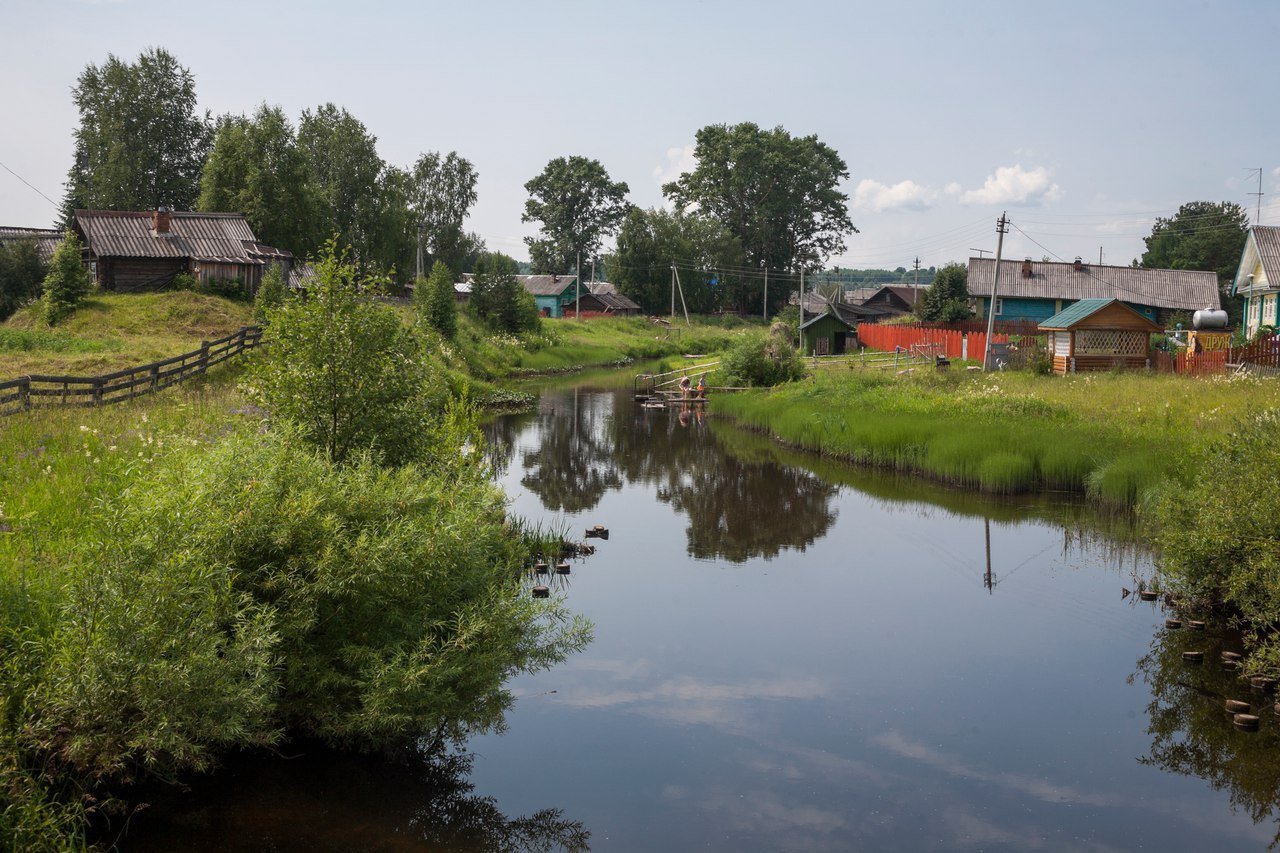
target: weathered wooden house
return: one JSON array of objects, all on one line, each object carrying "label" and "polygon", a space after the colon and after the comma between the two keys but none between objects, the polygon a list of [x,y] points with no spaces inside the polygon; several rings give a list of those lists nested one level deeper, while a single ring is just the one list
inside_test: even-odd
[{"label": "weathered wooden house", "polygon": [[584,285],[588,291],[582,294],[581,310],[609,314],[619,316],[636,316],[643,313],[642,307],[628,297],[620,293],[612,283],[604,282],[591,282]]},{"label": "weathered wooden house", "polygon": [[217,279],[239,279],[251,292],[255,291],[267,267],[273,263],[282,265],[287,278],[294,258],[290,252],[258,243],[243,214],[170,211],[163,208],[153,211],[76,210],[72,226],[85,245],[86,259],[98,284],[106,290],[128,292],[167,288],[178,274],[188,273],[205,282]]},{"label": "weathered wooden house", "polygon": [[1078,259],[1072,263],[1002,260],[996,302],[991,306],[991,296],[996,267],[995,258],[969,258],[967,285],[978,319],[985,319],[993,306],[996,320],[1042,322],[1078,301],[1089,299],[1118,299],[1155,323],[1167,326],[1172,313],[1220,308],[1220,295],[1216,273],[1209,271],[1172,270],[1086,264]]},{"label": "weathered wooden house", "polygon": [[1047,332],[1054,373],[1060,374],[1095,371],[1106,371],[1118,367],[1141,369],[1149,366],[1150,350],[1150,335],[1161,330],[1162,326],[1125,303],[1114,299],[1081,299],[1040,323],[1039,330]]},{"label": "weathered wooden house", "polygon": [[1265,226],[1255,225],[1249,231],[1235,278],[1232,285],[1231,295],[1245,298],[1245,336],[1252,338],[1262,326],[1280,326],[1280,311],[1277,306],[1280,301],[1280,226]]},{"label": "weathered wooden house", "polygon": [[0,246],[6,246],[29,241],[34,247],[38,256],[47,263],[51,258],[57,246],[65,238],[65,232],[58,229],[48,229],[17,227],[6,227],[0,226]]},{"label": "weathered wooden house", "polygon": [[913,313],[920,294],[926,289],[899,285],[890,285],[882,287],[862,302],[864,306],[880,309],[886,317],[894,317]]}]

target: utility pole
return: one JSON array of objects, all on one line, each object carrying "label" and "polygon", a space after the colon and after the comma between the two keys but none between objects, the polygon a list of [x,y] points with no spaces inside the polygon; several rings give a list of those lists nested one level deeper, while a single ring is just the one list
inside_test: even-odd
[{"label": "utility pole", "polygon": [[596,264],[597,260],[596,256],[592,256],[592,272],[591,281],[593,284],[597,281],[596,276]]},{"label": "utility pole", "polygon": [[1258,175],[1258,192],[1246,193],[1256,197],[1256,209],[1254,225],[1260,224],[1260,211],[1261,199],[1263,195],[1262,186],[1263,168],[1259,167],[1248,171],[1256,171]]},{"label": "utility pole", "polygon": [[580,320],[580,301],[581,279],[581,255],[579,250],[577,254],[575,273],[575,319]]},{"label": "utility pole", "polygon": [[[678,271],[673,263],[673,271],[675,278],[676,285],[679,291],[681,304],[685,317],[687,326],[691,326],[691,322],[687,308],[687,304],[684,297],[682,284],[679,278]],[[673,320],[674,318],[674,308],[673,310]]]},{"label": "utility pole", "polygon": [[1002,253],[1003,236],[1007,231],[1008,222],[1006,213],[1003,212],[997,223],[998,240],[995,261],[995,270],[990,300],[987,307],[988,319],[986,338],[984,342],[983,363],[983,372],[987,372],[989,368],[989,356],[991,341],[994,330],[994,320]]},{"label": "utility pole", "polygon": [[804,266],[802,260],[800,270],[799,324],[798,331],[799,347],[803,356],[803,334],[801,328],[804,324],[804,316],[805,312],[804,301],[805,290],[804,285]]},{"label": "utility pole", "polygon": [[762,311],[762,318],[766,323],[768,319],[767,312],[768,288],[768,267],[766,262],[764,269],[764,291]]},{"label": "utility pole", "polygon": [[671,271],[672,275],[671,282],[671,319],[674,323],[675,315],[676,276],[676,266],[674,260],[671,264]]},{"label": "utility pole", "polygon": [[984,525],[986,545],[986,571],[984,577],[984,585],[988,590],[990,595],[993,591],[995,580],[992,572],[991,557],[991,547],[989,517],[984,517]]},{"label": "utility pole", "polygon": [[1099,260],[1098,262],[1099,266],[1103,266],[1103,248],[1101,245],[1099,248]]},{"label": "utility pole", "polygon": [[422,244],[423,236],[423,226],[420,222],[418,226],[417,237],[416,262],[416,275],[415,279],[421,279],[423,275],[423,248]]},{"label": "utility pole", "polygon": [[919,300],[919,289],[918,276],[920,265],[920,260],[917,255],[914,261],[914,298],[917,304]]}]

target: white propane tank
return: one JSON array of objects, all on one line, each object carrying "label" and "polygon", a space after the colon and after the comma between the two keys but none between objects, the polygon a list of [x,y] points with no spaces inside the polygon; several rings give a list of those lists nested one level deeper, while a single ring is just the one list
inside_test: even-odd
[{"label": "white propane tank", "polygon": [[1192,319],[1193,329],[1200,330],[1225,329],[1228,322],[1228,316],[1226,310],[1214,309],[1202,309],[1194,312]]}]

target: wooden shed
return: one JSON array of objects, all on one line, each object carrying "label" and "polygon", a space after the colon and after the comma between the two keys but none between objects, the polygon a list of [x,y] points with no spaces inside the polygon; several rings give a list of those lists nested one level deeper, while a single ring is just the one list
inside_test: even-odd
[{"label": "wooden shed", "polygon": [[800,328],[802,343],[802,352],[807,355],[840,355],[851,349],[856,349],[856,327],[839,316],[834,311],[826,310],[820,314],[807,320]]},{"label": "wooden shed", "polygon": [[1054,373],[1063,374],[1071,372],[1106,371],[1118,366],[1139,369],[1149,366],[1149,347],[1150,335],[1161,330],[1160,326],[1118,299],[1082,299],[1040,323],[1038,328],[1047,333]]}]

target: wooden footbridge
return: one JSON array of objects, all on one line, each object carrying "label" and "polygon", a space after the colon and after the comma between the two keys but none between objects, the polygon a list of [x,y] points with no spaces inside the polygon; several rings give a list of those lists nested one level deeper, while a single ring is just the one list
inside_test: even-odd
[{"label": "wooden footbridge", "polygon": [[[692,389],[687,397],[680,388],[680,381],[688,376],[692,384],[696,384],[696,379],[709,373],[720,365],[720,360],[715,360],[681,367],[673,370],[655,374],[645,373],[636,375],[633,381],[633,395],[635,400],[645,405],[660,406],[688,403],[706,403],[706,396],[696,397]],[[714,391],[742,390],[737,388],[707,386],[705,390],[707,394]]]}]

